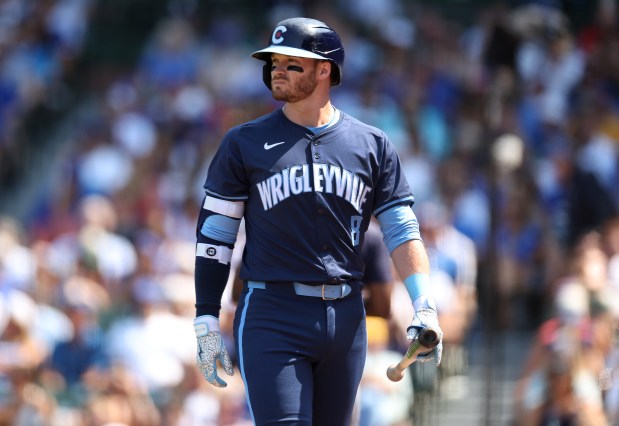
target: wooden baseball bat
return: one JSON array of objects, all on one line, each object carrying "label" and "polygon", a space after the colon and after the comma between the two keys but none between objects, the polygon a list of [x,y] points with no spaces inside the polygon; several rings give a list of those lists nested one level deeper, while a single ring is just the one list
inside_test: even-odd
[{"label": "wooden baseball bat", "polygon": [[431,327],[427,327],[420,330],[416,339],[412,341],[402,359],[396,364],[388,367],[386,374],[389,379],[394,382],[399,381],[403,378],[405,369],[415,361],[417,356],[422,353],[428,352],[436,347],[440,342],[442,337],[439,331]]}]

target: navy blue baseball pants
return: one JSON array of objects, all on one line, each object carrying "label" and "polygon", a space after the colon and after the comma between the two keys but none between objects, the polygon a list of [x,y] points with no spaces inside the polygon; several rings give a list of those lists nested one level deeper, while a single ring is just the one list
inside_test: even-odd
[{"label": "navy blue baseball pants", "polygon": [[347,426],[350,422],[357,390],[362,376],[367,348],[365,313],[361,292],[362,283],[349,283],[354,290],[344,299],[324,300],[320,297],[300,296],[295,293],[291,283],[267,283],[265,288],[252,288],[246,284],[237,307],[234,325],[234,334],[240,371],[245,384],[249,409],[256,425],[294,425]]}]

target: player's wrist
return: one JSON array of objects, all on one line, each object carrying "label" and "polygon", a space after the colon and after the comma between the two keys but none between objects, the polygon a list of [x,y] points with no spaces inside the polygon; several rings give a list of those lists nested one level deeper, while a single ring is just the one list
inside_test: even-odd
[{"label": "player's wrist", "polygon": [[211,332],[219,332],[220,330],[219,319],[211,315],[202,315],[194,318],[194,329],[197,337],[207,336],[206,335]]},{"label": "player's wrist", "polygon": [[435,310],[435,305],[430,295],[430,279],[429,274],[418,272],[410,275],[403,280],[404,285],[407,291],[415,309],[416,310],[422,307],[429,307],[430,302]]},{"label": "player's wrist", "polygon": [[428,295],[422,295],[418,297],[418,298],[413,301],[413,307],[415,312],[418,312],[423,309],[431,309],[435,311],[437,310],[436,308],[436,304],[433,298],[432,298]]}]

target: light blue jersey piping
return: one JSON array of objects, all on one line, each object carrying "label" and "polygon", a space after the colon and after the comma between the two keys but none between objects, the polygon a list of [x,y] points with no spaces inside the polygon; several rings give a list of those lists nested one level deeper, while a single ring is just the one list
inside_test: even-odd
[{"label": "light blue jersey piping", "polygon": [[253,423],[255,424],[254,414],[251,405],[248,388],[245,375],[244,366],[243,339],[243,332],[246,319],[246,315],[252,293],[254,292],[253,288],[250,288],[245,298],[244,305],[241,316],[239,327],[238,343],[239,363],[239,367],[242,378],[245,386],[246,392],[246,398],[248,407]]}]

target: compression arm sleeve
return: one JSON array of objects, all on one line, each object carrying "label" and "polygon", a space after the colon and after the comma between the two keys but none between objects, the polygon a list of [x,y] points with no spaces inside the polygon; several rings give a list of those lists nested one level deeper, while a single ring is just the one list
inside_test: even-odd
[{"label": "compression arm sleeve", "polygon": [[422,240],[417,219],[412,209],[409,205],[397,205],[377,215],[377,219],[380,224],[381,230],[383,234],[383,239],[390,253],[397,247],[403,243],[410,240]]},{"label": "compression arm sleeve", "polygon": [[243,212],[243,203],[228,201],[206,196],[199,217],[196,232],[195,282],[196,304],[196,316],[207,315],[218,317],[221,307],[221,300],[230,272],[230,263]]}]

